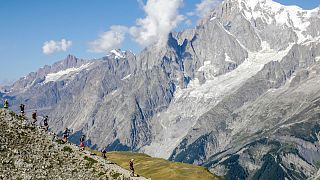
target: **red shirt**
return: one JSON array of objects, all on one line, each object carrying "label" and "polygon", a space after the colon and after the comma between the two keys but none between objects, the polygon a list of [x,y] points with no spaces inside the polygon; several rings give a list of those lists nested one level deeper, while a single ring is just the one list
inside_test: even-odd
[{"label": "red shirt", "polygon": [[35,112],[32,114],[32,118],[35,119],[36,119],[37,116]]}]

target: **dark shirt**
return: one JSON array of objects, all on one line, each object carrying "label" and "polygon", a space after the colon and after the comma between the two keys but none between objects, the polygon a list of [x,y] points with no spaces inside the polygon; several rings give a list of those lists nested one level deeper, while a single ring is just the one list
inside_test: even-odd
[{"label": "dark shirt", "polygon": [[130,166],[130,169],[133,170],[134,169],[133,166],[133,162],[131,161],[129,162]]},{"label": "dark shirt", "polygon": [[44,120],[44,125],[47,126],[48,126],[48,119],[46,117]]},{"label": "dark shirt", "polygon": [[68,137],[69,135],[69,130],[65,130],[63,134],[65,136],[63,137]]},{"label": "dark shirt", "polygon": [[84,142],[85,140],[84,136],[83,138],[82,136],[80,139],[80,142]]},{"label": "dark shirt", "polygon": [[26,107],[22,104],[21,106],[20,104],[20,108],[21,112],[24,112],[24,107]]}]

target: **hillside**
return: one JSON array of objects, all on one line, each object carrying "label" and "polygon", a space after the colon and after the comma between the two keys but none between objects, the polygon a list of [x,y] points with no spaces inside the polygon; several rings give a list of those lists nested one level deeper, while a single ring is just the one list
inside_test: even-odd
[{"label": "hillside", "polygon": [[[5,179],[81,179],[85,178],[90,179],[133,179],[137,180],[145,178],[140,176],[143,176],[156,180],[166,179],[171,180],[187,178],[187,179],[220,180],[203,167],[181,163],[177,163],[158,158],[153,158],[147,155],[139,153],[121,152],[107,152],[108,160],[103,159],[100,152],[86,148],[84,152],[80,152],[77,146],[71,143],[65,144],[58,138],[52,142],[53,133],[47,132],[38,127],[32,127],[22,123],[21,118],[14,113],[6,110],[0,109],[0,130],[1,140],[0,159],[1,163],[0,166],[1,174],[0,178]],[[129,171],[128,162],[131,158],[135,159],[135,165],[136,173],[141,177],[129,177]]]},{"label": "hillside", "polygon": [[[320,153],[319,137],[320,129],[320,8],[305,10],[296,6],[285,6],[271,0],[225,0],[198,23],[195,28],[169,34],[166,45],[162,48],[152,44],[138,54],[134,54],[130,51],[114,50],[99,59],[85,60],[69,55],[63,60],[40,69],[23,77],[12,86],[5,88],[0,95],[1,100],[8,99],[12,110],[17,110],[21,103],[26,104],[27,114],[37,108],[39,114],[49,116],[51,130],[57,134],[68,128],[73,130],[71,141],[77,143],[80,135],[85,134],[91,148],[106,148],[110,151],[130,151],[144,153],[154,157],[163,158],[173,161],[204,166],[216,175],[229,179],[304,179],[316,176],[319,169]],[[121,57],[115,54],[121,53]]]},{"label": "hillside", "polygon": [[80,152],[76,145],[70,144],[61,144],[61,141],[52,142],[52,133],[48,133],[43,130],[38,128],[26,127],[21,126],[20,121],[14,113],[0,109],[0,140],[1,144],[0,149],[0,179],[117,179],[122,180],[137,179],[146,179],[142,177],[130,177],[130,172],[108,161],[104,160],[100,157],[91,155],[89,152]]}]

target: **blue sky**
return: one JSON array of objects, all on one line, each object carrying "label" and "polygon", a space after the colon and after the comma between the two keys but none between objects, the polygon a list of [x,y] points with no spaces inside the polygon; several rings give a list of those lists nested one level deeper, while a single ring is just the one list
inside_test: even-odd
[{"label": "blue sky", "polygon": [[[0,84],[9,81],[15,80],[47,64],[49,65],[57,61],[65,58],[68,54],[72,54],[82,58],[99,58],[106,54],[99,51],[100,47],[90,48],[90,42],[93,42],[101,37],[107,38],[114,33],[104,34],[114,25],[121,25],[122,31],[131,32],[151,33],[149,38],[152,39],[152,32],[147,32],[136,23],[138,18],[145,18],[146,14],[142,6],[141,2],[146,3],[146,0],[27,0],[0,0],[0,62],[1,66],[0,77]],[[137,34],[136,39],[141,39],[138,44],[133,38],[123,34],[118,34],[120,38],[125,38],[123,43],[119,46],[125,50],[130,49],[137,53],[142,49],[144,45],[150,43]],[[275,0],[278,2],[288,5],[297,5],[306,9],[311,9],[316,7],[320,4],[319,0]],[[185,15],[189,12],[195,11],[196,7],[202,0],[184,0],[183,4],[178,10],[179,14]],[[42,48],[45,42],[53,40],[60,45],[62,39],[66,40],[66,47],[49,51],[45,55]],[[175,29],[180,30],[188,26],[178,19],[173,19],[176,20]],[[191,19],[194,23],[198,17],[194,15]],[[169,19],[176,15],[172,14],[165,17]],[[122,27],[138,27],[135,29],[127,29]],[[150,9],[152,15],[152,6]],[[114,28],[119,30],[119,27]]]}]

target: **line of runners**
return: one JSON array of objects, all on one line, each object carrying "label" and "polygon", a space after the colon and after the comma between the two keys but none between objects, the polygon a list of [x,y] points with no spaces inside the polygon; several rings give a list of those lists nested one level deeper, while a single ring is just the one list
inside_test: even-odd
[{"label": "line of runners", "polygon": [[[63,139],[64,143],[67,143],[68,141],[69,136],[71,132],[71,130],[67,128],[66,128],[64,132],[63,133]],[[35,126],[37,121],[38,113],[37,115],[37,110],[34,110],[32,113],[32,123],[31,121],[32,126]],[[43,119],[43,126],[45,130],[45,131],[49,131],[48,117],[46,114]],[[80,151],[83,151],[85,148],[85,135],[82,135],[80,138]],[[20,104],[20,111],[22,119],[26,120],[25,113],[25,106],[24,104]],[[130,176],[135,176],[134,173],[134,159],[132,159],[129,161],[129,165],[131,172]],[[9,107],[9,103],[7,99],[6,99],[3,104],[4,109],[8,109]],[[102,155],[102,157],[106,159],[106,150],[104,147],[101,151]],[[53,141],[54,141],[56,137],[55,133],[52,140]],[[40,124],[41,126],[41,121]]]}]

